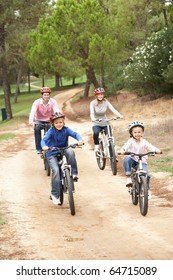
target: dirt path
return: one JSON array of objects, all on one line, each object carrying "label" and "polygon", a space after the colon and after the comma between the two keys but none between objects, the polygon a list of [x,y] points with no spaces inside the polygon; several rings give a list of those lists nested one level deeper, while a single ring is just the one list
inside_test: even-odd
[{"label": "dirt path", "polygon": [[[88,138],[91,133],[91,122],[85,122],[79,123],[68,120],[67,124],[75,130],[81,133],[85,141],[85,146],[81,149],[75,150],[79,168],[79,181],[76,185],[75,199],[76,211],[75,217],[70,215],[67,199],[66,196],[63,206],[56,206],[49,200],[50,188],[50,177],[47,177],[43,168],[43,163],[39,156],[34,152],[33,132],[31,128],[26,125],[18,128],[18,136],[13,146],[11,146],[11,141],[7,142],[0,154],[0,158],[4,160],[0,162],[1,178],[0,201],[3,201],[2,207],[7,213],[7,218],[10,225],[1,226],[0,239],[2,240],[0,250],[0,259],[14,259],[52,260],[56,259],[65,260],[93,260],[138,260],[142,259],[147,260],[173,260],[173,236],[172,232],[173,218],[173,207],[160,207],[157,196],[153,196],[149,204],[149,212],[145,218],[140,215],[138,206],[133,206],[130,198],[125,187],[125,178],[119,175],[115,176],[112,175],[108,165],[104,171],[100,171],[97,166],[93,151],[88,143]],[[71,96],[75,91],[69,90],[57,95],[57,100],[61,104]]]}]

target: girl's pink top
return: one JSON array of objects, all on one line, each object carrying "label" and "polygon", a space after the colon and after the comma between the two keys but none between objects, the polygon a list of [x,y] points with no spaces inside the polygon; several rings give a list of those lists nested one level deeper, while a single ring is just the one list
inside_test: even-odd
[{"label": "girl's pink top", "polygon": [[[122,148],[127,152],[133,152],[137,154],[142,154],[146,153],[150,151],[154,152],[158,152],[160,150],[154,146],[146,140],[142,138],[141,139],[139,143],[138,144],[132,136],[123,146]],[[147,156],[143,156],[145,157],[142,157],[142,162],[146,163],[147,165]],[[131,157],[136,161],[138,161],[138,157],[136,156]]]}]

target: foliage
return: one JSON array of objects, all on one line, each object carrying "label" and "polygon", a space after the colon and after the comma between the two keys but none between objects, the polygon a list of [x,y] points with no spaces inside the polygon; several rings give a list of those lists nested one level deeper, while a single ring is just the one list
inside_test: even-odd
[{"label": "foliage", "polygon": [[147,90],[151,91],[160,91],[166,83],[164,76],[165,76],[164,72],[169,66],[172,56],[171,57],[172,52],[171,43],[170,39],[172,34],[172,31],[166,28],[162,30],[152,34],[146,41],[142,46],[136,48],[136,50],[130,59],[130,63],[126,66],[124,74],[126,82],[126,86],[135,89],[142,89],[146,92]]}]

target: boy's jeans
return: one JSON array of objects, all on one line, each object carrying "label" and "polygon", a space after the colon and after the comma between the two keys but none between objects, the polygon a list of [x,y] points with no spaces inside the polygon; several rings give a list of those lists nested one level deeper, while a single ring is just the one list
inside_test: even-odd
[{"label": "boy's jeans", "polygon": [[[51,185],[52,189],[51,190],[51,194],[55,196],[57,199],[60,195],[61,187],[61,178],[60,178],[58,162],[56,155],[48,155],[47,158],[49,165],[52,171],[51,181]],[[66,150],[65,153],[67,160],[68,164],[71,165],[72,171],[72,175],[78,175],[78,171],[77,164],[75,156],[75,154],[72,148],[70,148]]]}]

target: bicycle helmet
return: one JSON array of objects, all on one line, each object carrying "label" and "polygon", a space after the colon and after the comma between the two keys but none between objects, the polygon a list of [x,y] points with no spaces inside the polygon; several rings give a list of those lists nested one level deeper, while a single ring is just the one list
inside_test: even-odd
[{"label": "bicycle helmet", "polygon": [[105,94],[105,92],[104,88],[96,88],[94,91],[95,96],[96,95],[101,94]]},{"label": "bicycle helmet", "polygon": [[50,118],[50,122],[53,123],[54,120],[60,118],[64,118],[65,120],[65,115],[59,112],[57,112],[53,114]]},{"label": "bicycle helmet", "polygon": [[51,89],[48,87],[42,87],[40,90],[40,91],[42,94],[45,93],[51,93]]},{"label": "bicycle helmet", "polygon": [[138,121],[134,121],[130,123],[128,127],[128,129],[131,136],[132,134],[132,129],[135,127],[141,127],[143,130],[144,132],[144,124],[142,122]]}]

